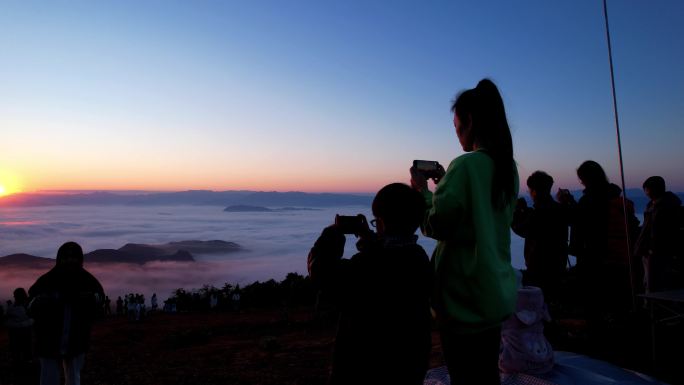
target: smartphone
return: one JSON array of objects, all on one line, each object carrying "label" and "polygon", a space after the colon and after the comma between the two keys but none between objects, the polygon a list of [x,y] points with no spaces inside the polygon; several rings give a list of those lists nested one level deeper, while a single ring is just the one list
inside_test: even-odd
[{"label": "smartphone", "polygon": [[363,217],[359,215],[351,216],[346,216],[337,214],[335,218],[335,225],[345,234],[351,234],[358,235],[363,228]]},{"label": "smartphone", "polygon": [[443,176],[443,169],[441,165],[437,161],[421,160],[413,160],[413,167],[417,170],[427,178],[439,178]]}]

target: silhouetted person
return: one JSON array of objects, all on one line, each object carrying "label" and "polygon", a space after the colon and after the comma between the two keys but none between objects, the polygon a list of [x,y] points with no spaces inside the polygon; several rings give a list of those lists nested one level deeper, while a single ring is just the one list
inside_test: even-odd
[{"label": "silhouetted person", "polygon": [[144,318],[145,314],[145,303],[144,296],[141,294],[136,294],[135,297],[135,321],[139,321]]},{"label": "silhouetted person", "polygon": [[107,315],[111,315],[111,301],[108,296],[105,296],[104,303],[104,314]]},{"label": "silhouetted person", "polygon": [[151,309],[154,313],[157,310],[158,306],[158,301],[156,293],[153,293],[152,297],[151,298]]},{"label": "silhouetted person", "polygon": [[10,357],[16,370],[21,371],[26,370],[26,367],[30,362],[32,358],[32,326],[34,322],[27,314],[28,298],[25,288],[18,288],[13,291],[14,303],[8,306],[5,323],[8,331],[10,353]]},{"label": "silhouetted person", "polygon": [[126,296],[127,298],[126,313],[129,321],[134,321],[136,316],[135,314],[136,308],[136,302],[133,294],[131,293]]},{"label": "silhouetted person", "polygon": [[[590,316],[595,317],[626,312],[631,305],[630,258],[628,251],[627,230],[630,234],[630,239],[633,243],[638,231],[639,222],[635,216],[633,202],[626,199],[627,214],[627,222],[624,214],[622,191],[617,185],[610,183],[602,167],[593,160],[583,162],[577,170],[577,174],[584,187],[583,195],[573,210],[570,243],[570,253],[577,257],[577,269],[584,292],[584,297],[589,308]],[[628,228],[624,228],[626,221]]]},{"label": "silhouetted person", "polygon": [[550,194],[554,178],[542,171],[536,171],[528,177],[527,184],[533,203],[533,207],[528,207],[524,198],[520,198],[514,214],[512,228],[514,232],[525,239],[524,252],[526,268],[523,277],[523,284],[527,286],[536,286],[542,288],[546,301],[553,301],[557,299],[556,295],[567,270],[568,252],[568,235],[569,217],[568,208],[555,201]]},{"label": "silhouetted person", "polygon": [[231,296],[231,304],[232,302],[233,311],[239,312],[241,308],[241,290],[239,284],[238,284],[233,291],[232,295]]},{"label": "silhouetted person", "polygon": [[55,385],[59,383],[61,363],[67,385],[80,385],[80,373],[89,344],[91,328],[96,317],[101,313],[104,291],[98,280],[83,268],[83,251],[76,242],[67,242],[60,247],[57,254],[55,267],[39,278],[29,291],[32,302],[29,310],[35,320],[36,342],[37,353],[41,364],[41,385]]},{"label": "silhouetted person", "polygon": [[120,316],[124,314],[124,302],[120,295],[117,299],[116,304],[116,312],[117,316]]},{"label": "silhouetted person", "polygon": [[372,232],[363,218],[356,230],[360,239],[357,244],[359,252],[349,259],[343,259],[345,240],[344,229],[336,224],[325,228],[308,256],[308,270],[313,283],[339,306],[340,316],[333,357],[333,365],[330,380],[331,384],[422,384],[427,370],[431,345],[429,298],[431,270],[426,252],[417,243],[416,231],[424,214],[424,203],[421,196],[405,184],[395,183],[383,187],[374,198],[372,209],[377,225],[377,234]]},{"label": "silhouetted person", "polygon": [[664,179],[659,176],[651,176],[643,184],[644,193],[651,199],[644,213],[644,223],[635,248],[635,254],[643,258],[644,276],[644,285],[647,293],[681,288],[684,284],[684,278],[676,265],[678,250],[682,242],[679,231],[680,225],[679,213],[681,201],[674,193],[667,191]]},{"label": "silhouetted person", "polygon": [[436,313],[441,336],[442,347],[452,384],[499,384],[498,360],[502,323],[510,317],[516,306],[517,282],[510,255],[510,230],[518,189],[518,176],[513,154],[512,140],[501,96],[496,86],[489,79],[482,79],[475,88],[462,92],[452,106],[456,133],[465,154],[454,159],[438,182],[434,194],[428,190],[426,178],[416,168],[411,168],[412,186],[423,194],[428,207],[422,229],[424,234],[439,241],[432,256],[435,267],[435,289],[432,303]]}]

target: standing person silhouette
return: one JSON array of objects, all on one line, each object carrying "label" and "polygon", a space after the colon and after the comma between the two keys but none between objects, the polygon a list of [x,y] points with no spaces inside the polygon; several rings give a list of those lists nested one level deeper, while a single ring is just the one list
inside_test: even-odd
[{"label": "standing person silhouette", "polygon": [[55,267],[39,278],[29,290],[29,295],[32,299],[29,311],[35,320],[36,346],[41,366],[40,385],[56,385],[60,382],[59,365],[63,366],[66,385],[80,385],[80,372],[83,366],[85,354],[88,349],[92,324],[97,316],[102,312],[102,305],[105,298],[103,288],[96,278],[83,268],[83,250],[76,242],[67,242],[60,247],[57,254]]},{"label": "standing person silhouette", "polygon": [[559,292],[567,271],[568,259],[568,228],[570,224],[570,211],[568,207],[555,201],[551,194],[551,189],[554,182],[552,177],[543,171],[534,171],[527,180],[527,184],[533,203],[533,207],[528,207],[524,198],[519,198],[513,218],[512,230],[518,235],[525,239],[524,252],[526,269],[523,273],[523,286],[536,286],[542,289],[546,303],[557,302]]},{"label": "standing person silhouette", "polygon": [[[579,295],[586,303],[586,311],[592,325],[600,324],[613,319],[618,315],[625,315],[631,306],[630,258],[627,245],[627,230],[630,234],[630,241],[633,242],[638,232],[639,222],[635,215],[632,201],[623,199],[621,188],[610,182],[600,164],[588,159],[577,168],[577,176],[584,187],[583,194],[573,209],[569,249],[571,254],[577,257],[576,269],[582,283]],[[625,206],[627,210],[627,218],[625,219]]]},{"label": "standing person silhouette", "polygon": [[117,316],[119,316],[123,315],[124,311],[123,309],[124,305],[124,302],[120,295],[116,302],[116,312]]},{"label": "standing person silhouette", "polygon": [[681,202],[680,198],[666,188],[665,180],[659,176],[650,176],[643,184],[644,193],[650,200],[644,213],[644,223],[636,244],[635,255],[642,257],[644,269],[644,277],[643,281],[646,293],[678,289],[684,285],[679,268],[676,263],[680,245],[682,241],[680,231],[680,218]]},{"label": "standing person silhouette", "polygon": [[32,326],[34,321],[27,314],[28,296],[24,288],[16,288],[13,293],[14,301],[13,305],[8,306],[5,323],[8,332],[10,352],[10,358],[15,369],[19,372],[26,371],[32,359]]},{"label": "standing person silhouette", "polygon": [[427,188],[427,179],[417,168],[411,168],[411,186],[422,193],[428,206],[422,228],[424,234],[438,241],[433,256],[435,283],[432,305],[436,313],[444,357],[448,368],[452,384],[500,384],[498,366],[501,325],[514,311],[517,293],[516,277],[510,262],[510,230],[518,189],[518,175],[513,156],[512,140],[502,99],[496,85],[488,79],[482,79],[476,87],[459,94],[452,106],[454,124],[460,144],[466,153],[453,160],[441,178],[434,178],[437,185],[434,194]]}]

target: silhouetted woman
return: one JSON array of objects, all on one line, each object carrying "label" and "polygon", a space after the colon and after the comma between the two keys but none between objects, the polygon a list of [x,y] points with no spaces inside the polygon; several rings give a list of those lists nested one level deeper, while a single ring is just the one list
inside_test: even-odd
[{"label": "silhouetted woman", "polygon": [[[582,163],[577,170],[578,177],[585,188],[583,194],[575,208],[570,240],[570,253],[577,257],[577,270],[582,282],[585,299],[589,307],[588,312],[591,316],[599,317],[603,313],[623,312],[629,310],[631,301],[630,276],[629,266],[630,260],[628,252],[622,192],[617,185],[610,183],[602,167],[595,161],[589,160]],[[628,223],[633,241],[638,231],[638,220],[635,216],[633,203],[627,199],[626,203]]]},{"label": "silhouetted woman", "polygon": [[429,207],[422,228],[424,235],[439,240],[433,255],[435,269],[435,288],[433,302],[441,335],[443,352],[449,371],[452,384],[499,384],[498,362],[501,325],[513,312],[517,295],[514,271],[510,263],[510,228],[518,190],[518,175],[513,156],[512,141],[502,99],[496,86],[488,79],[484,79],[474,88],[460,93],[453,104],[454,124],[459,141],[466,154],[454,159],[437,185],[433,195],[428,189],[425,177],[415,169],[411,169],[412,186],[423,194]]},{"label": "silhouetted woman", "polygon": [[83,268],[84,256],[81,246],[74,242],[67,242],[58,249],[55,266],[39,278],[29,290],[30,297],[33,298],[30,309],[35,320],[36,348],[41,365],[40,385],[57,385],[60,381],[60,370],[63,369],[63,376],[67,385],[80,385],[80,373],[84,363],[85,354],[89,348],[90,334],[94,320],[101,313],[104,291],[98,280]]}]

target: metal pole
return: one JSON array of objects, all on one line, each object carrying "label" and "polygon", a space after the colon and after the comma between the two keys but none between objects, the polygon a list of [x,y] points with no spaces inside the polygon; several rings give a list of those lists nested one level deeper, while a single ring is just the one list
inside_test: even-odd
[{"label": "metal pole", "polygon": [[608,54],[609,58],[613,104],[617,141],[620,172],[623,195],[623,208],[627,248],[627,258],[629,270],[632,304],[632,311],[636,310],[636,304],[631,255],[630,239],[628,219],[627,206],[626,202],[627,198],[627,192],[625,183],[623,162],[620,131],[615,83],[611,41],[608,18],[607,0],[603,0],[604,16],[605,20],[606,34],[608,46]]}]

